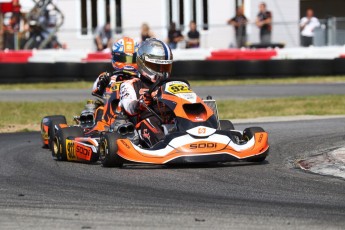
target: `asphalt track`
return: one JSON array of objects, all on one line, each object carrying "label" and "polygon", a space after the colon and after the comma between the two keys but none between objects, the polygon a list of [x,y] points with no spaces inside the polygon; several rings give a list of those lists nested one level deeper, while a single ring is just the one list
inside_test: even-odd
[{"label": "asphalt track", "polygon": [[[41,148],[39,133],[0,134],[0,229],[18,228],[23,229],[115,229],[119,228],[136,229],[290,229],[345,229],[345,180],[306,173],[293,167],[292,162],[296,159],[345,144],[345,119],[319,120],[253,124],[262,126],[269,132],[271,148],[270,155],[264,164],[231,163],[206,166],[166,167],[128,166],[122,169],[112,168],[103,168],[98,164],[91,165],[76,163],[54,161],[47,150]],[[246,128],[248,123],[235,126],[239,129]]]},{"label": "asphalt track", "polygon": [[[287,97],[292,96],[301,96],[324,95],[330,95],[334,94],[341,95],[345,95],[345,83],[332,83],[328,84],[285,84],[263,85],[251,85],[229,86],[214,86],[192,87],[193,90],[201,97],[205,98],[209,95],[213,96],[214,99],[242,99],[265,98]],[[91,98],[90,94],[91,90],[79,90],[72,89],[68,90],[33,90],[11,91],[6,90],[0,91],[0,101],[82,101],[86,98]]]}]

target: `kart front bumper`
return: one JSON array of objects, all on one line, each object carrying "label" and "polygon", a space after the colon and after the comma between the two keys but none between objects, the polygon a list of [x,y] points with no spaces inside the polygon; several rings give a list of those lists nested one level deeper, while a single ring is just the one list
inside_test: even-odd
[{"label": "kart front bumper", "polygon": [[156,164],[172,164],[195,163],[232,162],[230,161],[250,160],[254,160],[261,157],[267,157],[269,150],[268,139],[268,135],[266,132],[257,133],[244,144],[237,144],[227,135],[216,133],[204,138],[196,138],[188,134],[183,135],[161,143],[159,147],[148,149],[141,148],[133,144],[127,139],[121,139],[117,140],[118,150],[118,155],[125,160],[130,162]]}]

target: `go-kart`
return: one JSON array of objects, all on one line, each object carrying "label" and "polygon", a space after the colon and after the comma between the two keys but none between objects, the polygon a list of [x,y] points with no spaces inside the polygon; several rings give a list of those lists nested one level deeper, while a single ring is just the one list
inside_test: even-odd
[{"label": "go-kart", "polygon": [[[115,112],[119,98],[119,88],[122,82],[131,79],[136,76],[123,71],[116,71],[112,73],[116,77],[116,81],[111,83],[105,90],[105,92],[102,96],[94,94],[99,99],[95,100],[88,100],[84,109],[79,116],[74,116],[75,124],[71,126],[67,125],[66,117],[62,115],[45,116],[41,121],[41,135],[43,146],[44,148],[48,148],[52,150],[53,156],[60,160],[69,160],[93,162],[98,160],[97,152],[96,150],[92,157],[85,156],[85,150],[83,155],[80,155],[78,151],[76,156],[69,154],[68,156],[56,155],[54,151],[54,139],[63,135],[92,138],[98,140],[101,133],[110,129],[112,124],[114,125],[114,119],[116,116]],[[116,120],[117,124],[120,122],[121,118],[119,116]],[[63,133],[58,130],[64,129]]]},{"label": "go-kart", "polygon": [[[153,106],[148,107],[141,101],[142,106],[146,106],[146,110],[161,121],[161,128],[164,132],[165,138],[152,146],[146,145],[139,130],[140,122],[135,126],[122,112],[116,112],[109,129],[101,132],[97,136],[85,135],[81,127],[67,127],[63,125],[58,128],[52,141],[52,152],[54,156],[61,160],[88,162],[95,162],[99,157],[103,166],[108,167],[121,166],[126,163],[167,164],[196,163],[205,163],[239,161],[259,162],[264,161],[269,152],[268,135],[261,127],[246,128],[243,132],[235,130],[233,124],[227,120],[219,120],[215,100],[203,100],[192,91],[187,81],[181,80],[166,79],[152,86],[149,92],[154,98]],[[116,105],[118,101],[115,96],[113,100],[107,102]]]},{"label": "go-kart", "polygon": [[[167,79],[160,82],[150,89],[149,93],[153,94],[157,106],[147,107],[147,110],[159,119],[162,123],[161,127],[165,134],[165,138],[153,146],[146,146],[140,141],[142,137],[139,130],[134,130],[129,138],[124,134],[117,132],[106,132],[100,137],[99,148],[99,154],[103,166],[121,166],[126,163],[169,164],[226,162],[244,160],[254,162],[259,162],[264,161],[269,152],[268,135],[262,128],[258,127],[247,128],[243,132],[234,130],[233,124],[227,120],[219,120],[215,100],[203,100],[192,91],[187,81]],[[139,132],[139,141],[133,142],[133,132]],[[165,108],[164,111],[157,109],[158,108]],[[144,106],[145,102],[139,102]]]}]

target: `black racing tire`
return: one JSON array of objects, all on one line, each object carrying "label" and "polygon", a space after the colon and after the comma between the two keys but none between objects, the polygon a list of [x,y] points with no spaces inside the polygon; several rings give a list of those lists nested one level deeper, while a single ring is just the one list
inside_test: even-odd
[{"label": "black racing tire", "polygon": [[119,138],[119,134],[115,133],[105,133],[105,134],[101,136],[99,147],[99,156],[101,163],[103,167],[122,167],[123,163],[123,159],[117,154],[118,150],[117,141]]},{"label": "black racing tire", "polygon": [[243,132],[243,137],[245,140],[249,140],[256,134],[254,133],[265,132],[265,131],[263,128],[259,127],[249,127],[251,128],[246,128]]},{"label": "black racing tire", "polygon": [[[246,128],[243,133],[243,139],[248,141],[256,134],[254,133],[265,132],[265,130],[263,128],[259,127],[249,127],[251,128]],[[252,157],[246,160],[249,162],[263,162],[266,158],[268,154],[268,149],[266,152],[258,156],[257,156]]]},{"label": "black racing tire", "polygon": [[65,116],[61,115],[57,115],[53,116],[50,116],[44,117],[49,119],[48,126],[48,136],[49,140],[48,145],[49,149],[52,149],[53,141],[55,137],[55,125],[62,124],[67,124],[67,122]]},{"label": "black racing tire", "polygon": [[234,130],[235,128],[233,124],[230,120],[219,120],[220,128],[220,130]]},{"label": "black racing tire", "polygon": [[66,146],[66,139],[69,137],[81,137],[84,135],[83,132],[82,128],[78,127],[67,127],[65,128],[59,129],[56,133],[56,134],[53,141],[52,152],[53,157],[55,157],[60,161],[66,161],[67,159]]}]

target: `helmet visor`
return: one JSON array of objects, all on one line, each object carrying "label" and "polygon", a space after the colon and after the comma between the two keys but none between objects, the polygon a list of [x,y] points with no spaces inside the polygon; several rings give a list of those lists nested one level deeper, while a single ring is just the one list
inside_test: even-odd
[{"label": "helmet visor", "polygon": [[172,68],[172,64],[171,63],[169,64],[158,64],[146,61],[145,62],[145,66],[150,69],[156,72],[164,73],[165,72],[171,73]]},{"label": "helmet visor", "polygon": [[114,52],[112,56],[114,62],[119,62],[128,64],[132,64],[136,63],[136,56],[137,56],[135,52],[133,55],[131,55],[124,53],[120,53]]}]

